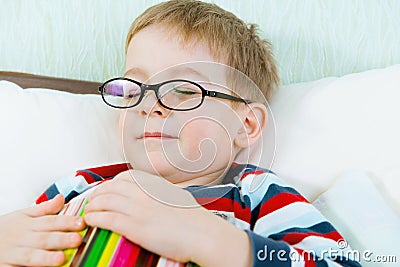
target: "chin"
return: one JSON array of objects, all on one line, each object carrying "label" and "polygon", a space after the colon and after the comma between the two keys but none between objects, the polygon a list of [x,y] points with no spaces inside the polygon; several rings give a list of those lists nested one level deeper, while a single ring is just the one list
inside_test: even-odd
[{"label": "chin", "polygon": [[151,174],[163,177],[167,177],[177,172],[177,169],[167,161],[165,157],[161,156],[154,157],[156,156],[154,155],[148,154],[148,155],[144,157],[139,159],[135,158],[134,160],[129,160],[129,162],[134,163],[136,164],[132,164],[133,168],[139,170],[147,172]]}]

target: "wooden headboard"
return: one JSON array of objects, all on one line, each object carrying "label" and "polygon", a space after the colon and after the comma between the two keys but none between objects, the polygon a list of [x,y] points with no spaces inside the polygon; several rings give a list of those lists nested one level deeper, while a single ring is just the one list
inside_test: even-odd
[{"label": "wooden headboard", "polygon": [[17,84],[23,88],[46,88],[69,92],[73,93],[84,94],[98,94],[98,87],[102,84],[100,83],[87,81],[68,79],[51,77],[24,73],[14,72],[10,72],[0,71],[0,80],[7,80]]}]

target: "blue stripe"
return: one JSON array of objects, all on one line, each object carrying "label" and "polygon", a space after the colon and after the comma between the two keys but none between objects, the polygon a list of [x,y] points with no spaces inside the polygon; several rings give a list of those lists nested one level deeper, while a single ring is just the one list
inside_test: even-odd
[{"label": "blue stripe", "polygon": [[185,188],[184,189],[188,191],[196,198],[217,198],[226,197],[230,198],[233,194],[234,195],[233,191],[238,191],[238,188],[234,186],[230,185],[225,185],[227,186],[221,186],[215,187],[211,186],[189,186]]},{"label": "blue stripe", "polygon": [[362,265],[358,262],[351,260],[345,257],[339,256],[333,261],[344,266],[355,267],[361,267]]},{"label": "blue stripe", "polygon": [[275,173],[268,169],[257,166],[250,164],[244,164],[244,170],[243,174],[247,174],[246,173],[260,170],[264,172],[265,173],[270,173],[276,175]]},{"label": "blue stripe", "polygon": [[[312,259],[315,259],[315,261],[314,261],[317,267],[329,267],[328,263],[325,261],[327,260],[316,256],[311,256]],[[315,253],[310,253],[311,255],[315,255]],[[307,257],[306,255],[305,257]]]},{"label": "blue stripe", "polygon": [[249,230],[245,230],[249,237],[251,242],[253,257],[253,267],[274,266],[291,267],[290,248],[287,243],[280,241],[276,241],[259,235]]},{"label": "blue stripe", "polygon": [[53,198],[60,193],[58,189],[55,184],[52,184],[45,192],[46,195],[48,200],[52,199]]},{"label": "blue stripe", "polygon": [[322,234],[326,234],[332,232],[337,232],[335,228],[329,223],[329,222],[325,221],[316,224],[310,227],[304,228],[295,227],[287,229],[278,233],[270,235],[269,237],[276,240],[280,240],[286,235],[289,233],[305,233],[314,232]]},{"label": "blue stripe", "polygon": [[213,187],[205,186],[190,186],[183,189],[188,190],[196,199],[203,198],[220,199],[224,198],[229,199],[232,203],[235,202],[239,204],[243,209],[250,206],[250,198],[245,196],[242,200],[240,195],[240,191],[238,187],[229,185],[230,186],[220,186],[216,187],[212,186]]},{"label": "blue stripe", "polygon": [[74,190],[72,190],[66,197],[65,195],[65,199],[66,203],[67,203],[75,197],[79,195],[79,193]]},{"label": "blue stripe", "polygon": [[80,170],[80,172],[83,172],[91,175],[95,181],[100,181],[105,180],[105,178],[112,178],[115,176],[104,177],[103,179],[103,177],[91,171],[87,170]]},{"label": "blue stripe", "polygon": [[271,184],[268,189],[267,193],[266,193],[261,201],[261,205],[265,204],[268,201],[275,196],[280,194],[281,193],[290,193],[294,195],[299,196],[302,198],[304,198],[303,196],[299,194],[300,193],[291,187],[281,186],[277,184]]}]

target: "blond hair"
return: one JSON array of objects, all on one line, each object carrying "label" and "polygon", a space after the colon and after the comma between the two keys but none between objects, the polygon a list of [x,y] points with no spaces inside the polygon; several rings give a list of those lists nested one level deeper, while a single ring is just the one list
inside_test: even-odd
[{"label": "blond hair", "polygon": [[[155,24],[162,24],[176,31],[180,39],[184,43],[198,39],[207,43],[213,57],[222,61],[227,65],[245,74],[261,91],[268,101],[274,88],[278,86],[279,82],[278,71],[271,50],[271,44],[266,40],[261,39],[258,35],[257,30],[257,25],[253,24],[247,24],[237,17],[232,13],[225,10],[214,4],[193,0],[171,0],[153,6],[144,11],[141,15],[134,20],[129,30],[126,41],[126,49],[134,35],[147,26]],[[253,90],[243,89],[242,85],[233,90],[239,95],[251,100],[259,100],[259,94]]]}]

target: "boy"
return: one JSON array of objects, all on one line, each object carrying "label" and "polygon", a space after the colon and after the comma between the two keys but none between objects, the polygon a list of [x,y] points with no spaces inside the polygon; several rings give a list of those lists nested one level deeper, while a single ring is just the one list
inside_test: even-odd
[{"label": "boy", "polygon": [[[54,216],[61,208],[63,198],[55,195],[62,192],[67,201],[93,187],[86,210],[86,224],[100,227],[120,233],[133,242],[157,254],[182,262],[192,261],[202,266],[286,266],[305,263],[327,265],[359,266],[357,262],[344,257],[331,257],[323,251],[338,248],[337,242],[343,238],[301,195],[281,181],[270,171],[251,165],[241,165],[233,162],[237,154],[257,141],[267,121],[267,110],[252,82],[260,88],[267,99],[278,82],[277,70],[267,44],[256,35],[254,26],[248,27],[232,14],[214,5],[195,1],[174,0],[151,7],[133,22],[127,38],[126,65],[125,78],[112,79],[101,86],[101,92],[106,103],[121,110],[120,128],[125,155],[129,163],[78,171],[77,176],[52,186],[39,198],[38,202],[54,198],[35,207],[0,218],[0,231],[10,231],[12,223],[24,231],[25,237],[15,232],[7,241],[0,255],[0,262],[18,265],[60,265],[64,259],[60,249],[78,246],[81,241],[78,233],[70,233],[83,229],[85,223],[74,217]],[[248,82],[241,72],[252,80]],[[110,177],[111,181],[100,183]]]}]

